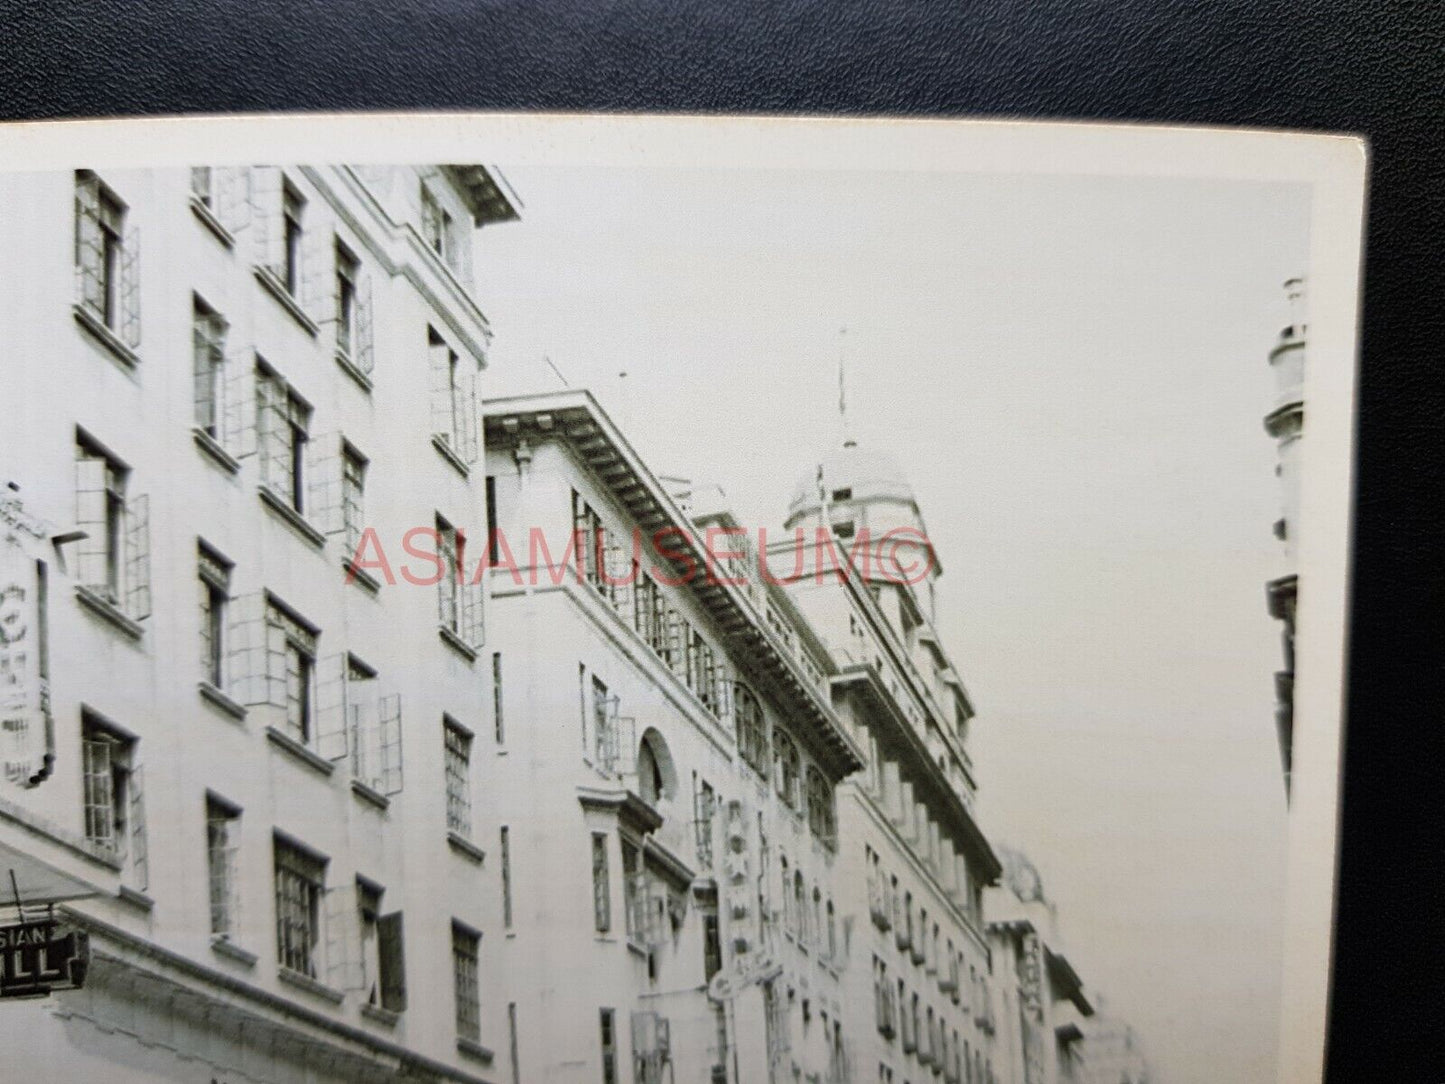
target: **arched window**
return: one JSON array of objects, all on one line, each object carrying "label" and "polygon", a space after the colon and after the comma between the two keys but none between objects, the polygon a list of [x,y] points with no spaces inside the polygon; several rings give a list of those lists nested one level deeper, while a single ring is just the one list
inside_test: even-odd
[{"label": "arched window", "polygon": [[734,687],[733,704],[736,738],[740,755],[746,764],[762,775],[767,776],[768,755],[766,723],[759,702],[750,689],[739,683]]},{"label": "arched window", "polygon": [[638,772],[642,798],[651,805],[656,805],[662,792],[662,785],[660,773],[655,756],[649,743],[644,741],[639,751],[638,764]]},{"label": "arched window", "polygon": [[775,785],[777,794],[790,808],[799,809],[799,791],[800,757],[796,746],[788,735],[780,731],[774,735],[775,769]]},{"label": "arched window", "polygon": [[655,729],[649,729],[644,735],[638,748],[637,763],[638,784],[640,796],[650,805],[656,806],[659,802],[673,797],[676,785],[675,773],[672,761],[664,739]]},{"label": "arched window", "polygon": [[834,811],[833,791],[827,779],[816,767],[810,766],[807,772],[807,812],[810,829],[818,839],[832,847],[836,841],[836,825]]}]

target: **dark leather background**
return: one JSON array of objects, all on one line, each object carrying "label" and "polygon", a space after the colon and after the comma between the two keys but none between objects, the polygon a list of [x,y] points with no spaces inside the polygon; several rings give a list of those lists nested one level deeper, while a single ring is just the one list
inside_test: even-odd
[{"label": "dark leather background", "polygon": [[1339,927],[1329,1064],[1330,1082],[1445,1081],[1445,940],[1440,893],[1445,855],[1441,608],[1442,346],[1445,76],[1445,4],[1178,0],[998,0],[994,2],[646,3],[630,0],[537,7],[512,0],[409,0],[284,4],[273,0],[29,3],[0,0],[0,114],[7,118],[182,112],[398,108],[797,112],[1120,119],[1321,129],[1365,134],[1374,149],[1359,412],[1358,513]]}]

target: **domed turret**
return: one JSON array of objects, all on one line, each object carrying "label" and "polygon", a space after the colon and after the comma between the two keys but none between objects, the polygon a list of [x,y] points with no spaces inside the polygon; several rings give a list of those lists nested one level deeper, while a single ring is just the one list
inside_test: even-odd
[{"label": "domed turret", "polygon": [[[931,605],[932,583],[942,570],[932,547],[914,491],[897,462],[884,452],[862,449],[851,439],[823,454],[813,470],[799,479],[789,504],[785,528],[809,530],[827,524],[847,552],[854,553],[854,565],[869,582],[912,583],[924,591]],[[860,559],[866,551],[869,561]]]}]

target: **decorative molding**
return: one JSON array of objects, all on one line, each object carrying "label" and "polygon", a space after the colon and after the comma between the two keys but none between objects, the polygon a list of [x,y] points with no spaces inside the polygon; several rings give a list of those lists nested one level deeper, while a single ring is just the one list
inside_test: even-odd
[{"label": "decorative molding", "polygon": [[258,265],[253,268],[254,276],[271,296],[284,308],[310,337],[315,338],[319,337],[319,327],[271,270]]},{"label": "decorative molding", "polygon": [[209,207],[198,197],[193,194],[190,198],[190,209],[196,217],[216,238],[226,249],[235,249],[235,237],[216,217]]},{"label": "decorative molding", "polygon": [[318,551],[325,548],[326,536],[306,520],[301,514],[264,484],[258,486],[258,493],[263,504],[287,524],[305,541]]},{"label": "decorative molding", "polygon": [[85,306],[78,303],[73,305],[73,311],[76,321],[128,371],[133,373],[140,363],[140,358],[137,352],[126,344],[108,327]]},{"label": "decorative molding", "polygon": [[197,684],[198,691],[202,698],[228,716],[238,721],[244,720],[247,714],[246,707],[236,702],[225,693],[207,681],[202,681]]},{"label": "decorative molding", "polygon": [[84,585],[76,585],[75,590],[76,598],[85,608],[111,625],[134,642],[140,642],[145,630],[141,624],[124,613],[120,608],[91,588]]},{"label": "decorative molding", "polygon": [[324,776],[330,776],[335,770],[335,764],[272,725],[268,725],[265,730],[268,740],[313,770]]},{"label": "decorative molding", "polygon": [[483,865],[485,857],[485,851],[480,847],[454,830],[449,830],[447,834],[447,841],[452,850],[476,865]]},{"label": "decorative molding", "polygon": [[230,475],[235,475],[239,473],[241,465],[216,439],[199,426],[193,426],[192,431],[193,439],[198,448],[207,455],[214,464]]}]

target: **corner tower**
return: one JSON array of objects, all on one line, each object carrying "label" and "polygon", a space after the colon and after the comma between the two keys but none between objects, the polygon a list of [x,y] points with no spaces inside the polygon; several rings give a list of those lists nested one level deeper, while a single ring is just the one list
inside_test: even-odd
[{"label": "corner tower", "polygon": [[1269,615],[1282,623],[1284,666],[1275,676],[1276,696],[1276,721],[1286,793],[1288,797],[1292,762],[1294,659],[1294,644],[1298,583],[1298,534],[1300,491],[1300,460],[1304,418],[1303,385],[1306,356],[1307,327],[1305,309],[1305,284],[1303,278],[1293,278],[1284,283],[1291,309],[1291,323],[1283,329],[1268,361],[1276,376],[1276,395],[1273,408],[1265,417],[1264,428],[1277,443],[1276,475],[1280,482],[1281,516],[1274,524],[1274,534],[1283,543],[1284,572],[1266,585]]}]

